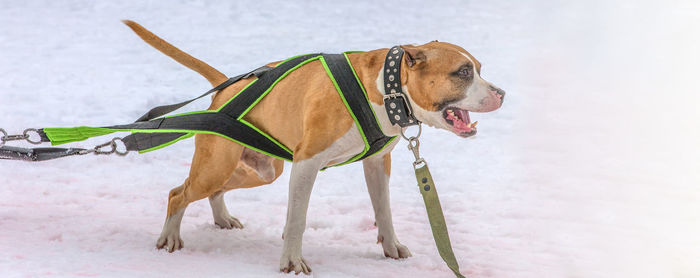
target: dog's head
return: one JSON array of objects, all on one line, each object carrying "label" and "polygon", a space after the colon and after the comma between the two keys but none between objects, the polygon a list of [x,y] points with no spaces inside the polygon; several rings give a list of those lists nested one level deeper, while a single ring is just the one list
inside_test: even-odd
[{"label": "dog's head", "polygon": [[435,127],[449,130],[462,137],[468,137],[476,134],[476,122],[472,123],[468,112],[488,112],[498,109],[503,101],[505,92],[492,84],[481,78],[481,64],[474,57],[461,47],[447,43],[434,41],[420,46],[405,45],[401,46],[405,51],[403,65],[406,69],[404,92],[409,95],[415,117],[422,122]]}]

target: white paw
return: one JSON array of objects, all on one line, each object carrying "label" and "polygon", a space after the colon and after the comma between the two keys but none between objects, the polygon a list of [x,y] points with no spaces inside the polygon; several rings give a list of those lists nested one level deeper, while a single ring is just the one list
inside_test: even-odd
[{"label": "white paw", "polygon": [[184,247],[183,241],[182,240],[179,235],[179,233],[168,233],[166,234],[161,234],[161,235],[157,242],[156,247],[159,249],[165,249],[166,251],[171,252],[171,253]]},{"label": "white paw", "polygon": [[385,240],[383,236],[379,235],[377,243],[381,243],[384,251],[384,255],[391,258],[395,259],[406,258],[413,256],[412,255],[408,248],[395,239],[391,240]]},{"label": "white paw", "polygon": [[296,274],[303,273],[308,275],[312,271],[310,267],[301,256],[291,256],[284,254],[283,255],[280,262],[280,271],[282,272],[289,273],[293,271]]},{"label": "white paw", "polygon": [[235,228],[240,229],[244,228],[244,227],[237,218],[234,217],[229,215],[225,215],[225,216],[220,217],[217,219],[215,219],[215,224],[219,227],[223,229],[231,229]]}]

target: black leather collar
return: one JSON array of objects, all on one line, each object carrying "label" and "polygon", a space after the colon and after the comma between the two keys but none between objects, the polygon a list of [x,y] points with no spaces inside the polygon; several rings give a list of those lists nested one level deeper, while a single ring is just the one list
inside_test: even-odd
[{"label": "black leather collar", "polygon": [[388,52],[385,59],[384,70],[384,101],[386,110],[392,125],[398,125],[402,127],[405,127],[419,124],[420,122],[414,117],[410,102],[407,95],[402,91],[401,84],[401,64],[404,51],[400,46],[393,46]]}]

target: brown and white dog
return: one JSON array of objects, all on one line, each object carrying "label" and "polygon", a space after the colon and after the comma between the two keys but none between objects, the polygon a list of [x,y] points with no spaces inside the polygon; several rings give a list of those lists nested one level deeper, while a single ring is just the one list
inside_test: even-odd
[{"label": "brown and white dog", "polygon": [[[270,93],[245,116],[246,120],[270,135],[294,152],[290,181],[287,218],[283,234],[284,243],[280,264],[280,271],[309,274],[311,269],[302,256],[302,238],[305,228],[308,203],[317,173],[323,167],[343,162],[363,151],[363,140],[353,120],[320,62],[315,60],[292,72],[277,84]],[[504,92],[480,77],[481,64],[463,48],[447,43],[434,41],[420,46],[406,45],[401,47],[407,52],[402,62],[401,78],[403,91],[408,95],[416,118],[427,125],[449,130],[462,137],[467,137],[476,133],[475,123],[470,123],[469,112],[489,112],[501,107]],[[232,189],[253,187],[271,183],[281,175],[284,161],[260,154],[225,138],[214,135],[198,134],[195,138],[195,151],[189,176],[182,185],[170,190],[166,221],[156,246],[172,252],[184,246],[180,236],[180,226],[184,212],[189,203],[208,197],[211,205],[215,224],[222,228],[242,228],[240,221],[229,214],[223,199],[224,193]],[[398,140],[379,153],[362,161],[370,198],[374,209],[379,241],[382,245],[385,256],[398,259],[412,256],[408,248],[399,242],[393,228],[389,199],[390,153]],[[380,49],[361,53],[348,54],[349,58],[365,88],[384,134],[388,136],[398,136],[402,128],[391,124],[383,104],[383,75],[384,59],[388,49]],[[227,76],[205,63],[176,48],[136,23],[127,19],[126,24],[149,44],[178,62],[202,75],[214,86],[227,80]],[[256,77],[251,77],[239,81],[214,95],[209,110],[217,109]]]}]

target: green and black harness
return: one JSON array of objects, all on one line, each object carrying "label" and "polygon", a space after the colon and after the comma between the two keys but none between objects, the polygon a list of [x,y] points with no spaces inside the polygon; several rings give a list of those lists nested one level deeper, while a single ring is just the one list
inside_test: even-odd
[{"label": "green and black harness", "polygon": [[[347,53],[341,54],[309,54],[292,57],[272,67],[264,66],[247,73],[231,78],[197,97],[180,103],[156,107],[152,109],[133,123],[101,127],[87,127],[27,129],[20,135],[8,135],[4,129],[0,129],[0,159],[40,161],[75,155],[116,153],[124,156],[129,151],[148,152],[162,148],[199,133],[221,136],[264,154],[293,162],[293,152],[274,138],[243,119],[279,82],[292,72],[310,62],[319,60],[336,89],[353,119],[364,141],[364,150],[338,166],[364,159],[380,152],[398,137],[384,134],[361,81],[356,74]],[[404,50],[399,45],[388,50],[383,68],[384,104],[390,122],[403,128],[414,125],[419,127],[418,135],[410,137],[402,136],[409,141],[409,147],[416,159],[413,164],[420,190],[425,202],[432,231],[440,255],[457,277],[462,277],[455,257],[451,247],[446,225],[435,187],[426,162],[418,153],[420,129],[420,122],[413,115],[409,99],[402,89],[400,78]],[[209,94],[219,91],[239,81],[253,76],[257,77],[218,109],[191,112],[169,116],[165,115]],[[25,140],[34,144],[46,142],[56,145],[85,140],[89,138],[110,134],[116,132],[132,132],[127,137],[114,139],[93,149],[71,148],[22,148],[5,146],[6,141]],[[123,142],[126,151],[118,150],[118,141]],[[405,59],[412,59],[409,54]]]},{"label": "green and black harness", "polygon": [[[181,103],[153,108],[134,123],[101,127],[45,128],[37,130],[43,142],[50,142],[55,146],[121,131],[131,132],[132,134],[120,139],[124,144],[127,151],[136,151],[143,153],[162,148],[198,133],[214,134],[221,136],[264,154],[289,161],[293,161],[293,152],[274,138],[245,120],[244,116],[254,108],[273,88],[279,82],[292,72],[310,62],[319,60],[351,115],[362,136],[365,145],[364,150],[339,166],[363,159],[379,152],[397,137],[384,136],[361,82],[358,78],[346,53],[341,54],[310,54],[293,57],[284,61],[273,67],[262,67],[245,74],[231,78],[202,95],[196,98]],[[257,77],[218,109],[185,113],[171,116],[163,116],[195,100],[225,88],[238,81],[253,76]],[[41,159],[40,153],[50,151],[43,148],[33,152],[36,156],[24,156],[27,160]],[[74,149],[64,155],[78,154],[80,150]]]}]

